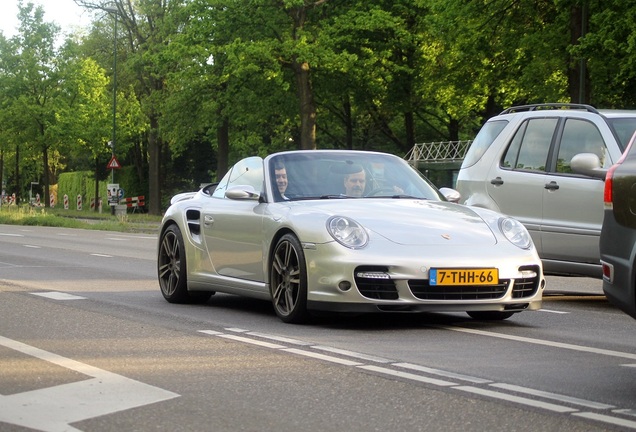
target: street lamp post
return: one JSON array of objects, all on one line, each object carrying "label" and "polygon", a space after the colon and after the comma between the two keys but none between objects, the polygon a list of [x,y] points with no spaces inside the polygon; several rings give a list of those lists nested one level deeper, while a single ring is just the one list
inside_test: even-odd
[{"label": "street lamp post", "polygon": [[[115,159],[116,135],[116,112],[117,98],[116,94],[117,90],[117,29],[119,10],[115,7],[105,7],[104,10],[114,15],[114,24],[113,47],[113,91],[112,124],[112,139],[109,145],[111,148],[112,159]],[[111,183],[115,184],[115,169],[111,167]],[[115,215],[115,206],[111,204],[111,214]]]},{"label": "street lamp post", "polygon": [[[106,7],[104,10],[114,15],[114,24],[113,47],[113,54],[114,58],[113,63],[113,93],[112,116],[112,139],[110,143],[113,158],[115,156],[116,136],[116,112],[117,98],[116,94],[117,88],[117,29],[119,10],[115,7]],[[112,171],[111,182],[114,183],[114,168]]]}]

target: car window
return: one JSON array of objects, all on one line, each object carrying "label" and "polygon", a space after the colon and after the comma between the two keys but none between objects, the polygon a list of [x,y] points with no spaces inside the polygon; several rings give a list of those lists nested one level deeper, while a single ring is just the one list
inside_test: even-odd
[{"label": "car window", "polygon": [[471,144],[470,147],[465,156],[462,166],[467,167],[474,165],[478,161],[509,122],[505,120],[499,120],[497,121],[490,121],[483,125],[483,126]]},{"label": "car window", "polygon": [[607,149],[601,134],[596,125],[588,121],[580,119],[567,119],[565,122],[557,156],[556,172],[561,173],[572,173],[571,164],[571,160],[576,154],[583,153],[593,153],[597,155],[601,162],[601,166],[606,167],[610,160]]},{"label": "car window", "polygon": [[227,190],[227,186],[231,172],[231,170],[224,175],[224,176],[220,182],[219,182],[212,195],[212,197],[219,198],[223,198],[226,190]]},{"label": "car window", "polygon": [[556,118],[541,118],[527,120],[522,124],[515,134],[501,162],[501,166],[505,168],[511,168],[516,170],[539,171],[545,171],[548,156],[555,129],[558,121]]},{"label": "car window", "polygon": [[218,185],[212,197],[224,197],[226,190],[234,186],[243,185],[252,186],[255,190],[259,192],[263,190],[264,177],[263,164],[262,158],[258,157],[251,157],[242,160],[235,164],[231,170],[226,175]]},{"label": "car window", "polygon": [[612,117],[607,119],[609,124],[610,124],[618,136],[620,148],[622,152],[626,147],[632,136],[636,130],[636,117],[626,117],[622,118]]}]

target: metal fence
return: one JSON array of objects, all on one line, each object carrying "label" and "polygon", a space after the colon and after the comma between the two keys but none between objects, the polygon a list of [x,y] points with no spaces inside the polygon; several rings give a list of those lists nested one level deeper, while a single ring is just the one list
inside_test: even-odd
[{"label": "metal fence", "polygon": [[405,158],[412,165],[416,166],[421,162],[433,163],[462,162],[466,152],[472,141],[468,140],[466,141],[457,141],[437,142],[417,144],[409,151]]}]

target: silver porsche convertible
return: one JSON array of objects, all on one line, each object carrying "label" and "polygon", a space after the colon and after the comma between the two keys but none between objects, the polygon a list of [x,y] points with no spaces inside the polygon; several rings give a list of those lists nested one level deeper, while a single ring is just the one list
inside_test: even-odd
[{"label": "silver porsche convertible", "polygon": [[505,319],[520,311],[539,309],[545,284],[541,263],[528,232],[520,222],[495,212],[456,204],[459,197],[455,190],[435,187],[401,158],[383,153],[337,150],[284,151],[264,158],[250,157],[237,162],[219,183],[173,197],[161,225],[158,249],[158,280],[164,298],[172,303],[206,302],[215,291],[270,300],[277,315],[284,322],[301,323],[317,312],[357,313],[364,312],[466,312],[475,319],[496,320]]}]

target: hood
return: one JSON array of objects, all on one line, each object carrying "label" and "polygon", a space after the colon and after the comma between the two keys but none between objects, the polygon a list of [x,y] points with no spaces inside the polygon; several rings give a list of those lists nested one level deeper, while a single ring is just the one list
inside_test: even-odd
[{"label": "hood", "polygon": [[329,215],[337,215],[350,217],[363,225],[366,229],[383,237],[395,243],[405,245],[484,245],[496,243],[496,237],[490,228],[478,214],[470,207],[446,202],[408,199],[351,199],[312,202],[313,211],[320,210]]}]

